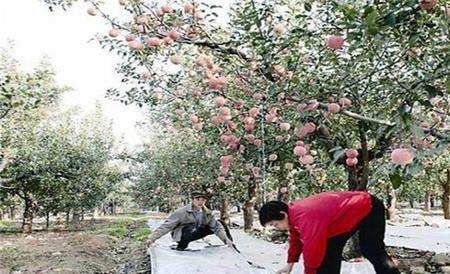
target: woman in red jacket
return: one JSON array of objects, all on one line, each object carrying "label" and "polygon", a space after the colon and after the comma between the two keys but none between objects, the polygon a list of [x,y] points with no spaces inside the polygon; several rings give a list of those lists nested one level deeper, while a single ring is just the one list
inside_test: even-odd
[{"label": "woman in red jacket", "polygon": [[293,202],[288,205],[279,201],[272,201],[267,203],[260,209],[259,216],[262,226],[271,225],[280,230],[288,230],[290,235],[287,265],[276,273],[290,273],[294,263],[298,261],[302,252],[306,274],[340,274],[343,248],[348,239],[358,230],[361,252],[373,265],[377,274],[400,274],[394,263],[386,253],[384,241],[385,227],[385,209],[383,204],[380,200],[366,192],[357,192],[343,191],[341,192],[326,192]]}]

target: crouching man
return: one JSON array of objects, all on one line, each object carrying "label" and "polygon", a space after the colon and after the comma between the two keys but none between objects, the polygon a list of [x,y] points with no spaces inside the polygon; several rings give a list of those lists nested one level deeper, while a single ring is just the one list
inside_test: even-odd
[{"label": "crouching man", "polygon": [[190,242],[201,239],[209,235],[214,234],[230,247],[233,247],[232,237],[227,226],[220,220],[216,220],[212,213],[205,205],[207,198],[207,194],[202,192],[193,192],[191,196],[193,201],[189,204],[175,211],[164,221],[164,223],[151,233],[147,242],[149,247],[157,240],[169,232],[171,232],[171,235],[174,241],[178,243],[176,249],[181,251],[186,249]]},{"label": "crouching man", "polygon": [[271,225],[279,230],[288,230],[290,234],[287,265],[276,273],[291,273],[294,263],[299,261],[299,257],[302,252],[306,274],[340,274],[343,248],[348,239],[357,231],[359,232],[359,241],[361,252],[373,265],[377,274],[401,274],[386,252],[384,243],[385,225],[385,209],[383,204],[380,200],[366,192],[357,192],[343,191],[341,192],[326,192],[311,196],[304,199],[287,204],[279,201],[272,201],[267,203],[260,209],[259,218],[262,225]]}]

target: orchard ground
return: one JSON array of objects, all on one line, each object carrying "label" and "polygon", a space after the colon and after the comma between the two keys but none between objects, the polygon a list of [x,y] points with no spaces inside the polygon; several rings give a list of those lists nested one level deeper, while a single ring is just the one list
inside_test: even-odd
[{"label": "orchard ground", "polygon": [[[0,273],[114,273],[150,273],[150,268],[145,241],[150,231],[147,226],[147,220],[152,228],[162,221],[166,215],[152,212],[148,214],[128,214],[109,216],[103,216],[98,218],[86,217],[79,227],[65,226],[61,220],[52,219],[49,231],[44,229],[45,221],[39,220],[32,234],[28,235],[19,233],[20,227],[18,223],[5,221],[0,223]],[[389,252],[397,261],[403,273],[412,273],[411,270],[425,269],[432,273],[442,273],[440,265],[446,262],[436,262],[436,254],[450,253],[450,221],[442,218],[438,208],[429,212],[418,209],[400,209],[398,222],[388,224],[386,235],[386,242],[389,246]],[[248,234],[242,228],[243,223],[241,214],[234,213],[232,217],[233,228],[232,233],[236,243],[241,252],[238,256],[244,261],[249,261],[264,268],[261,273],[272,273],[284,265],[287,245],[280,240],[273,237],[270,230],[264,231],[258,226]],[[366,260],[354,259],[343,263],[342,274],[371,274],[375,272]],[[226,255],[216,256],[210,253],[193,255],[208,260],[203,273],[213,270],[215,265],[222,263]],[[189,265],[177,263],[173,267],[165,265],[168,269],[183,268]],[[162,245],[170,242],[170,235],[158,241]],[[215,236],[209,236],[210,243],[219,243]],[[300,271],[302,264],[298,264],[295,270]],[[169,254],[167,259],[177,255]],[[183,259],[177,258],[178,263]]]},{"label": "orchard ground", "polygon": [[[231,232],[240,253],[238,258],[232,254],[219,249],[215,257],[209,250],[201,254],[195,253],[184,256],[170,251],[166,247],[172,242],[168,234],[157,242],[161,247],[157,252],[159,273],[185,273],[185,271],[191,270],[196,273],[230,273],[229,266],[235,264],[235,273],[255,273],[262,274],[273,273],[284,266],[286,258],[287,245],[282,238],[286,239],[286,235],[280,235],[255,224],[255,229],[248,233],[242,230],[244,223],[240,214],[233,214],[231,221],[233,225]],[[421,209],[414,209],[407,208],[399,210],[399,219],[396,223],[388,222],[386,234],[386,242],[388,246],[388,252],[397,263],[402,273],[447,273],[450,261],[450,220],[444,220],[439,208],[427,212]],[[342,266],[341,274],[375,274],[374,269],[368,261],[362,258],[353,258],[345,261]],[[150,219],[149,226],[154,229],[161,222],[160,217]],[[240,261],[247,261],[256,267],[249,267],[243,272]],[[208,236],[207,242],[214,245],[221,242],[214,236]],[[295,266],[293,273],[303,273],[302,261]],[[199,243],[192,248],[196,249],[202,244]],[[197,264],[193,260],[198,256]]]},{"label": "orchard ground", "polygon": [[54,219],[49,230],[44,230],[45,220],[38,224],[32,234],[21,234],[19,223],[6,221],[0,222],[0,274],[16,273],[65,273],[85,273],[146,273],[149,268],[147,264],[145,240],[150,232],[146,224],[148,216],[133,214],[125,214],[113,216],[105,216],[94,219],[88,217],[81,223],[79,228],[56,223]]}]

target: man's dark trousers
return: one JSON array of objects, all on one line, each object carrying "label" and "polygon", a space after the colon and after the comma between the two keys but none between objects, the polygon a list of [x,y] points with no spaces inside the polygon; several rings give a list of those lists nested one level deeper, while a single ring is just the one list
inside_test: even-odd
[{"label": "man's dark trousers", "polygon": [[[206,226],[201,226],[197,228],[195,224],[191,225],[188,225],[182,229],[182,234],[181,239],[178,243],[177,249],[183,250],[186,249],[190,242],[198,240],[212,234],[214,234],[214,232]],[[231,240],[233,239],[232,238],[229,230],[227,226],[222,220],[217,220],[221,223],[225,230],[227,237]]]}]

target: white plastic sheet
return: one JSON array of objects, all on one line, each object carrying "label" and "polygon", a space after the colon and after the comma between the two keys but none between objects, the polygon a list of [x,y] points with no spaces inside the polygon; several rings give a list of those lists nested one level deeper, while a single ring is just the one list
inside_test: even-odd
[{"label": "white plastic sheet", "polygon": [[[220,241],[213,236],[208,236],[206,240],[215,246],[210,247],[208,243],[202,240],[190,243],[188,251],[179,251],[171,249],[169,246],[173,244],[169,235],[167,235],[158,240],[156,245],[149,250],[151,258],[152,268],[152,274],[181,274],[202,273],[207,274],[211,273],[236,274],[263,274],[274,273],[264,269],[259,268],[247,262],[246,258],[228,246],[220,245]],[[154,229],[159,225],[160,221],[150,221],[149,226]]]},{"label": "white plastic sheet", "polygon": [[152,274],[169,274],[212,273],[235,274],[241,273],[244,274],[258,274],[269,273],[267,271],[255,268],[249,265],[244,258],[229,248],[225,246],[197,249],[200,251],[180,251],[172,250],[166,246],[155,246],[150,251],[152,262]]},{"label": "white plastic sheet", "polygon": [[[167,235],[157,241],[157,245],[149,250],[152,260],[152,274],[189,274],[193,273],[212,274],[265,274],[274,273],[284,266],[286,258],[286,244],[275,244],[252,237],[241,230],[232,230],[231,232],[235,242],[241,253],[238,253],[225,246],[206,248],[207,244],[202,240],[189,244],[190,249],[200,251],[176,251],[169,248],[173,244],[170,235]],[[343,261],[341,270],[341,274],[376,274],[371,264],[367,262],[348,263]],[[292,274],[303,274],[303,263],[301,261],[295,265]],[[213,235],[207,237],[207,241],[214,245],[221,244],[221,241]],[[162,220],[149,220],[149,226],[153,229],[159,226]],[[251,266],[248,261],[265,268],[261,269]]]}]

